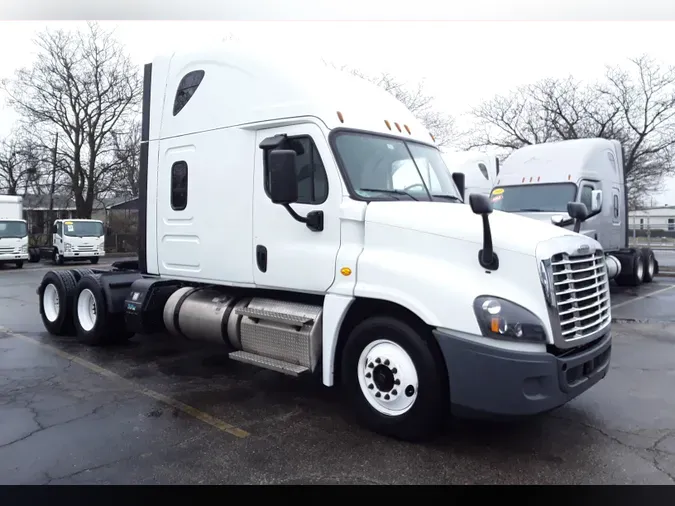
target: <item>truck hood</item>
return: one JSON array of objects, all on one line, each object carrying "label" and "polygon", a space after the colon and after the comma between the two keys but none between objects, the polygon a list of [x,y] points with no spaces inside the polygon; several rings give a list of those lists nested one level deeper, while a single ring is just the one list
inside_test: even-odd
[{"label": "truck hood", "polygon": [[[416,231],[479,244],[483,243],[483,234],[482,217],[473,213],[469,205],[457,203],[435,202],[372,202],[368,204],[365,217],[366,224],[376,224]],[[574,232],[551,224],[549,216],[547,221],[540,221],[501,211],[493,211],[489,216],[493,244],[496,250],[502,249],[531,256],[535,255],[536,246],[543,241],[562,236],[577,236]]]}]

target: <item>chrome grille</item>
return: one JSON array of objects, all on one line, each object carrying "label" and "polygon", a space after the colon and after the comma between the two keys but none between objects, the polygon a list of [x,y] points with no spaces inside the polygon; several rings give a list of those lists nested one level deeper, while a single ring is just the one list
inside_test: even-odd
[{"label": "chrome grille", "polygon": [[14,253],[14,248],[12,247],[0,247],[0,254]]},{"label": "chrome grille", "polygon": [[79,252],[90,252],[95,250],[94,246],[85,245],[81,245],[74,248],[74,251]]},{"label": "chrome grille", "polygon": [[565,253],[554,255],[551,260],[553,289],[555,297],[555,301],[560,327],[560,334],[565,341],[572,341],[586,338],[598,332],[609,325],[611,318],[609,285],[603,252],[598,250],[593,253],[584,255],[569,255]]}]

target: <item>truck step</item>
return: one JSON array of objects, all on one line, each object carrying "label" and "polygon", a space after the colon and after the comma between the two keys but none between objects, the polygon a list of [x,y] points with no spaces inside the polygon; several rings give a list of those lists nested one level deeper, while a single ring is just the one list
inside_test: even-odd
[{"label": "truck step", "polygon": [[304,316],[277,312],[258,308],[245,307],[236,309],[235,312],[240,315],[248,317],[256,322],[261,320],[289,325],[301,328],[303,326],[314,322],[313,318]]},{"label": "truck step", "polygon": [[270,370],[292,376],[297,377],[310,370],[308,368],[303,366],[289,363],[279,360],[258,355],[242,351],[237,351],[229,354],[229,358],[244,363],[253,365]]}]

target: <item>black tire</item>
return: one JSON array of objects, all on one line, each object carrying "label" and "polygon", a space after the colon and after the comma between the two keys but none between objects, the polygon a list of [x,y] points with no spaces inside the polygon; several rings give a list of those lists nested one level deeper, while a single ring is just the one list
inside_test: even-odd
[{"label": "black tire", "polygon": [[[99,273],[82,277],[77,284],[73,298],[72,311],[74,324],[78,340],[84,344],[95,346],[101,346],[117,344],[125,342],[134,335],[125,328],[124,314],[112,314],[107,311],[107,301]],[[80,320],[78,307],[81,295],[86,289],[93,295],[96,311],[93,327],[85,328]]]},{"label": "black tire", "polygon": [[643,283],[651,283],[653,279],[657,272],[656,262],[655,258],[654,253],[650,248],[643,248],[641,252],[644,265],[644,272]]},{"label": "black tire", "polygon": [[29,262],[32,263],[38,263],[40,260],[40,251],[34,248],[30,248],[29,251]]},{"label": "black tire", "polygon": [[[448,378],[442,357],[433,340],[433,336],[424,330],[418,330],[409,324],[395,318],[386,316],[374,316],[357,325],[349,335],[342,354],[341,376],[344,393],[356,416],[363,425],[377,433],[408,441],[420,441],[433,439],[441,430],[449,410]],[[359,362],[361,354],[370,343],[383,338],[393,342],[404,350],[412,361],[416,370],[418,381],[417,399],[407,412],[396,416],[384,414],[374,408],[367,399],[359,383]],[[406,385],[401,385],[399,395],[406,395]]]},{"label": "black tire", "polygon": [[616,281],[618,285],[636,287],[643,283],[644,275],[644,261],[640,250],[634,250],[631,252],[626,252],[618,256],[622,266],[621,272]]},{"label": "black tire", "polygon": [[90,259],[90,260],[92,264],[98,264],[99,260],[99,258],[97,257],[93,258]]},{"label": "black tire", "polygon": [[16,262],[15,261],[16,268],[19,269],[23,268],[24,262],[25,261],[21,260]]},{"label": "black tire", "polygon": [[53,263],[56,265],[64,265],[65,261],[63,256],[59,254],[58,249],[54,249],[53,258]]},{"label": "black tire", "polygon": [[[73,296],[76,285],[76,281],[74,275],[65,269],[64,271],[50,271],[46,273],[38,289],[39,303],[39,310],[43,324],[49,333],[57,336],[74,335],[74,327],[72,313]],[[45,290],[49,285],[53,285],[59,298],[59,307],[57,317],[51,320],[47,316],[45,311],[44,296]]]},{"label": "black tire", "polygon": [[73,273],[75,277],[77,282],[84,277],[89,275],[93,275],[94,271],[90,269],[86,268],[73,268],[68,271]]}]

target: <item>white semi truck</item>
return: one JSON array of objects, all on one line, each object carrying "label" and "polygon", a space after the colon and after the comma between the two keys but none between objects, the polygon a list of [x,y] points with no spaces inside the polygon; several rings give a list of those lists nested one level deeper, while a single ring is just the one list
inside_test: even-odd
[{"label": "white semi truck", "polygon": [[25,261],[29,260],[28,245],[28,230],[27,223],[23,218],[23,199],[21,196],[7,195],[0,195],[0,264],[12,263],[18,268],[22,268]]},{"label": "white semi truck", "polygon": [[[658,264],[652,250],[648,248],[630,248],[628,242],[627,197],[623,164],[623,151],[619,141],[597,138],[589,138],[546,143],[523,147],[513,152],[503,163],[498,180],[490,195],[494,209],[516,214],[565,227],[575,228],[581,233],[597,240],[603,248],[609,278],[621,285],[636,286],[644,282],[651,282],[658,271]],[[584,203],[587,215],[576,222],[568,213],[568,202]]]},{"label": "white semi truck", "polygon": [[40,247],[40,256],[51,261],[56,264],[62,265],[67,261],[89,261],[93,264],[98,263],[99,259],[105,256],[105,230],[103,222],[99,220],[83,219],[56,219],[52,226],[52,236],[51,245]]},{"label": "white semi truck", "polygon": [[498,176],[500,171],[499,160],[497,157],[484,152],[468,151],[443,151],[443,158],[451,173],[459,172],[464,174],[465,178],[465,200],[468,201],[468,197],[472,194],[476,193],[489,196]]},{"label": "white semi truck", "polygon": [[[519,417],[549,411],[570,401],[606,376],[611,354],[611,311],[604,263],[587,270],[603,254],[597,240],[562,228],[491,209],[488,197],[474,194],[464,206],[462,174],[451,175],[429,133],[401,103],[375,85],[303,59],[300,68],[275,55],[232,49],[212,50],[159,57],[145,67],[140,185],[139,260],[114,264],[112,270],[78,269],[48,271],[37,289],[42,320],[49,333],[75,335],[84,344],[105,345],[164,330],[186,339],[211,341],[225,347],[231,359],[292,376],[311,374],[328,387],[339,385],[360,421],[374,431],[413,441],[432,436],[442,427],[447,415]],[[418,166],[416,181],[394,185],[396,170]],[[425,173],[433,170],[433,184]]]}]

